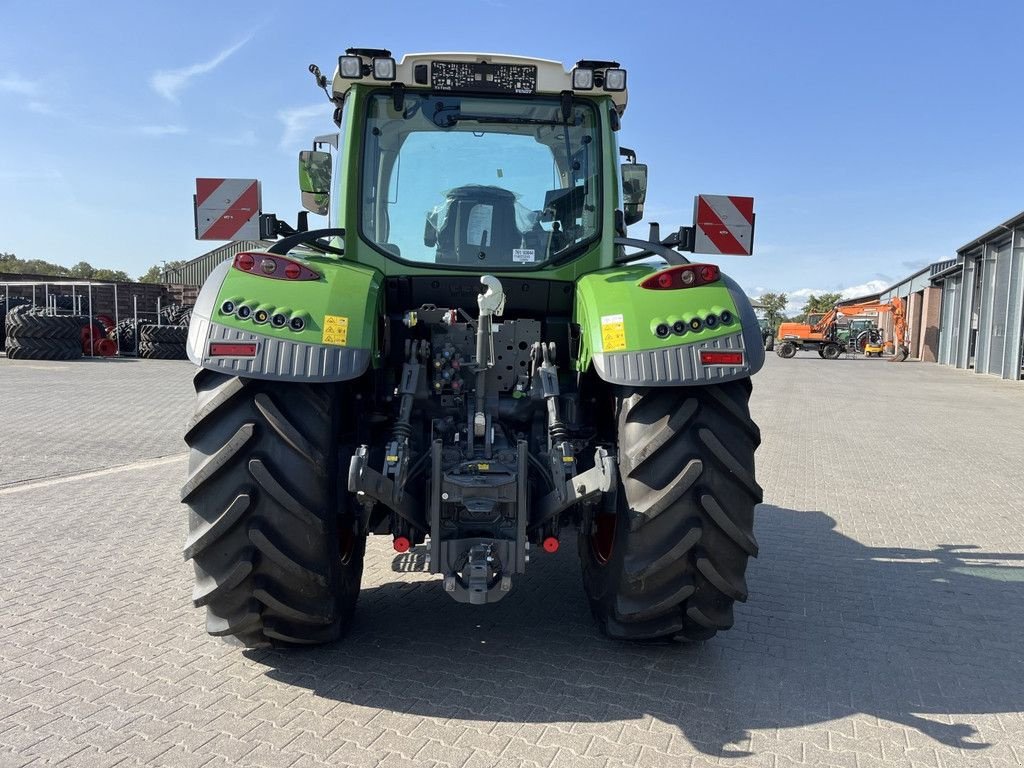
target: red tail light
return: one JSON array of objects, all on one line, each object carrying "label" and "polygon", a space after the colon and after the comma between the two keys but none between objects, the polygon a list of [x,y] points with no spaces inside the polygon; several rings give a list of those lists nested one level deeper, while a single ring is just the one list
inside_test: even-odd
[{"label": "red tail light", "polygon": [[669,290],[693,287],[707,284],[718,280],[720,275],[718,266],[707,264],[689,264],[669,268],[658,272],[650,276],[641,282],[641,287],[656,290]]},{"label": "red tail light", "polygon": [[273,279],[285,280],[319,280],[321,275],[302,264],[280,256],[263,253],[246,253],[239,253],[234,260],[234,267],[241,270]]},{"label": "red tail light", "polygon": [[737,366],[743,364],[743,353],[738,351],[716,351],[702,350],[700,353],[700,360],[703,365],[710,365]]}]

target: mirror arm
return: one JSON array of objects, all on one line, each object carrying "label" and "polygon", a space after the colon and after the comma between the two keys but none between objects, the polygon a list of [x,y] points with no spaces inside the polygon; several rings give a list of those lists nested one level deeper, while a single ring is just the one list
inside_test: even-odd
[{"label": "mirror arm", "polygon": [[[642,249],[638,252],[629,254],[624,253],[614,257],[613,261],[617,264],[624,264],[652,256],[659,256],[665,259],[670,265],[682,265],[692,263],[675,249],[686,250],[692,250],[693,236],[693,227],[680,227],[680,229],[661,242],[648,241],[625,237],[617,237],[612,241],[616,246],[629,247]],[[658,236],[658,224],[652,223],[652,235]]]},{"label": "mirror arm", "polygon": [[304,244],[321,251],[338,255],[344,255],[344,251],[321,241],[325,238],[338,237],[345,238],[345,228],[326,228],[325,229],[311,230],[303,232],[294,232],[275,243],[268,249],[268,253],[276,255],[286,255],[292,248]]}]

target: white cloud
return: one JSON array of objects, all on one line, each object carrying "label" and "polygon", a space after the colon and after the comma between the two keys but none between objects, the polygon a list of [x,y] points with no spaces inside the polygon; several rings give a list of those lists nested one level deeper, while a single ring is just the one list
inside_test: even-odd
[{"label": "white cloud", "polygon": [[0,76],[0,92],[12,93],[27,96],[35,95],[39,90],[39,82],[28,80],[12,73],[8,73]]},{"label": "white cloud", "polygon": [[879,293],[889,287],[890,283],[880,280],[870,280],[868,282],[843,289],[841,292],[843,299],[849,299]]},{"label": "white cloud", "polygon": [[157,71],[150,77],[150,86],[159,94],[168,100],[174,102],[178,102],[178,93],[195,77],[210,72],[219,66],[252,39],[254,33],[250,33],[241,41],[223,50],[209,60],[178,69]]},{"label": "white cloud", "polygon": [[143,125],[133,129],[132,132],[147,136],[158,137],[173,135],[179,135],[187,133],[187,129],[183,126],[172,124],[167,125]]},{"label": "white cloud", "polygon": [[291,149],[297,143],[311,139],[310,126],[318,118],[325,123],[330,114],[329,107],[322,102],[312,105],[282,110],[277,113],[278,118],[284,126],[279,145],[282,149]]},{"label": "white cloud", "polygon": [[[879,293],[889,287],[891,283],[880,280],[871,280],[864,283],[844,288],[838,291],[843,299],[850,299],[857,298],[867,295]],[[812,294],[818,296],[836,291],[826,289],[802,288],[785,292],[788,300],[787,311],[794,312],[802,308]]]}]

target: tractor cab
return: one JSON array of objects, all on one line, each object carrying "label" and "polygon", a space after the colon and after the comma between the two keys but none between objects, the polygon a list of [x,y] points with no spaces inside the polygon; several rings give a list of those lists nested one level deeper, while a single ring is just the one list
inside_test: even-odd
[{"label": "tractor cab", "polygon": [[[312,167],[330,165],[328,152],[304,152],[300,159],[300,178],[312,212],[323,212],[323,194],[333,195],[334,219],[346,222],[346,255],[392,273],[387,263],[424,268],[439,267],[481,271],[531,272],[570,262],[587,255],[594,264],[611,262],[610,239],[640,217],[646,192],[646,167],[631,161],[620,170],[615,134],[626,105],[626,71],[615,62],[582,61],[569,73],[558,62],[497,54],[424,53],[407,55],[399,62],[381,49],[348,49],[330,81],[317,70],[313,73],[336,106],[335,118],[345,138],[340,147],[345,174],[331,189],[321,174],[314,189]],[[627,178],[628,199],[619,184]]]}]

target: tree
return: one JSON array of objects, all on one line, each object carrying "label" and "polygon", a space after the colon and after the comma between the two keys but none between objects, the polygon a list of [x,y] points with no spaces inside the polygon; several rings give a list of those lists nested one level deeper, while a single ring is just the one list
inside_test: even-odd
[{"label": "tree", "polygon": [[90,279],[98,281],[115,282],[130,282],[131,278],[127,273],[121,270],[101,269],[97,269]]},{"label": "tree", "polygon": [[767,292],[760,297],[759,302],[762,306],[765,318],[769,326],[774,330],[785,318],[783,313],[786,308],[788,302],[788,298],[784,293],[778,292]]},{"label": "tree", "polygon": [[139,282],[146,283],[162,283],[164,280],[163,276],[166,271],[178,269],[188,262],[184,260],[171,260],[173,261],[164,262],[162,267],[159,263],[152,266],[139,278]]},{"label": "tree", "polygon": [[841,293],[834,292],[820,294],[819,297],[809,293],[808,299],[802,310],[802,318],[805,323],[809,315],[814,314],[822,314],[826,313],[834,307],[836,303],[843,299]]},{"label": "tree", "polygon": [[40,260],[20,260],[14,253],[0,253],[0,273],[25,274],[61,277],[69,276],[69,271],[67,267]]}]

